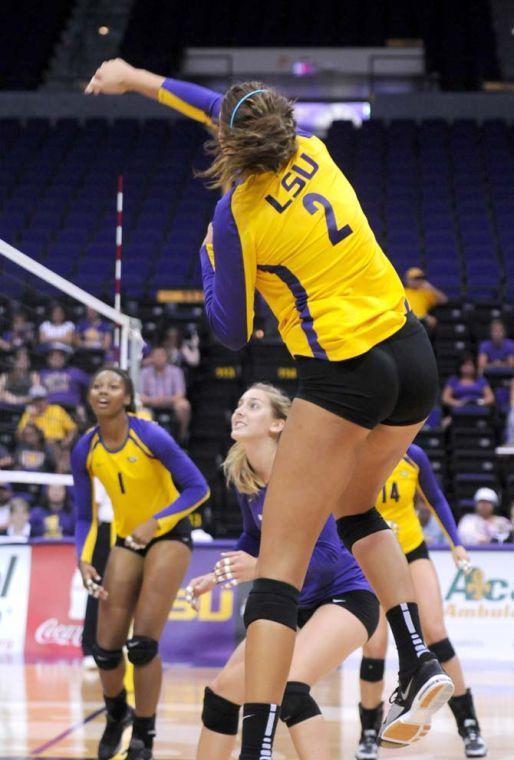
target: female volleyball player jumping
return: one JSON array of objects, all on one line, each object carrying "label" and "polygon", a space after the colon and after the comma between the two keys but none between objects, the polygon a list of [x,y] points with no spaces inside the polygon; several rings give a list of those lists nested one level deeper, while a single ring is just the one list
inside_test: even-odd
[{"label": "female volleyball player jumping", "polygon": [[[483,757],[487,755],[487,748],[481,736],[471,691],[466,685],[460,661],[449,639],[444,620],[440,585],[423,536],[423,532],[415,508],[415,499],[418,494],[435,515],[442,527],[452,548],[452,552],[457,568],[470,569],[468,556],[459,538],[455,521],[450,507],[436,480],[428,457],[418,445],[411,445],[386,482],[378,496],[377,508],[392,527],[407,559],[419,606],[422,629],[429,647],[455,683],[455,694],[450,700],[449,705],[454,715],[467,757]],[[378,733],[382,715],[382,705],[384,662],[387,646],[387,626],[382,614],[380,624],[376,633],[364,648],[361,669],[361,738],[356,754],[357,760],[374,760],[378,755]]]},{"label": "female volleyball player jumping", "polygon": [[299,390],[283,433],[267,491],[257,575],[246,606],[246,683],[241,760],[257,760],[271,751],[278,713],[289,671],[296,633],[298,599],[313,548],[330,512],[339,518],[339,529],[347,548],[353,552],[387,612],[399,653],[399,686],[381,730],[381,743],[406,746],[428,730],[432,714],[453,694],[453,683],[424,644],[412,580],[401,548],[374,506],[379,490],[423,424],[434,403],[438,388],[437,368],[428,336],[408,307],[401,281],[376,241],[352,187],[318,138],[296,129],[292,102],[271,88],[252,81],[232,86],[224,96],[197,86],[135,69],[119,59],[102,64],[87,87],[87,92],[116,94],[131,90],[153,97],[203,122],[218,124],[213,163],[204,175],[216,188],[231,182],[232,187],[219,202],[200,254],[207,316],[212,329],[223,344],[235,350],[245,345],[252,333],[255,288],[260,292],[278,319],[281,336],[298,364]]},{"label": "female volleyball player jumping", "polygon": [[[315,545],[299,600],[298,624],[302,631],[297,635],[292,663],[281,708],[281,717],[289,728],[300,760],[330,760],[331,754],[327,727],[309,690],[319,679],[332,670],[374,633],[378,620],[378,602],[352,555],[340,545],[334,518],[330,516]],[[230,450],[224,464],[227,483],[235,487],[243,514],[243,532],[237,544],[237,551],[225,553],[217,564],[213,573],[191,580],[187,593],[194,605],[199,595],[212,589],[216,583],[230,585],[255,579],[260,540],[262,511],[265,494],[278,444],[291,404],[287,396],[271,385],[258,383],[250,387],[242,396],[232,416],[232,437],[236,442]],[[205,690],[202,718],[203,726],[196,756],[197,760],[229,760],[232,754],[238,729],[239,709],[244,700],[244,641],[235,651],[221,672]]]},{"label": "female volleyball player jumping", "polygon": [[[96,641],[93,653],[100,673],[107,711],[107,723],[97,751],[99,760],[106,760],[117,753],[124,729],[133,722],[133,734],[126,760],[151,760],[155,726],[155,714],[161,686],[162,668],[158,651],[159,639],[190,560],[192,541],[188,515],[208,498],[209,492],[206,482],[196,467],[170,436],[157,425],[134,416],[134,394],[131,380],[122,370],[102,369],[92,378],[88,398],[98,424],[79,439],[72,453],[72,465],[77,511],[76,538],[79,566],[86,590],[100,600]],[[95,475],[102,482],[112,503],[117,537],[109,557],[104,578],[100,578],[91,562],[97,526],[92,488]],[[129,661],[134,664],[135,714],[128,705],[123,685],[125,666],[122,649],[126,643]],[[134,624],[132,637],[127,640],[132,619]]]}]

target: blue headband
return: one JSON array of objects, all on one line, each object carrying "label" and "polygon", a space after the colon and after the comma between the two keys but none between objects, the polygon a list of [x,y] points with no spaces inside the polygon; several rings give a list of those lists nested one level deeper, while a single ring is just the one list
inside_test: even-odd
[{"label": "blue headband", "polygon": [[229,126],[232,128],[236,114],[239,108],[243,102],[253,95],[259,93],[268,92],[268,89],[257,89],[248,93],[240,99],[233,110],[230,120]]}]

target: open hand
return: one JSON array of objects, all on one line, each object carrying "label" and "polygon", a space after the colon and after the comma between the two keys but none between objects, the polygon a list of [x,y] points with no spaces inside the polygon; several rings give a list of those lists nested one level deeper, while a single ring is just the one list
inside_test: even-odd
[{"label": "open hand", "polygon": [[191,579],[186,589],[186,599],[194,610],[198,611],[198,597],[212,590],[216,586],[216,581],[214,573],[209,573],[204,575]]},{"label": "open hand", "polygon": [[225,588],[229,588],[244,582],[254,580],[256,576],[257,559],[251,555],[243,551],[233,551],[231,552],[222,552],[222,558],[216,564],[214,570],[217,584],[223,584]]}]

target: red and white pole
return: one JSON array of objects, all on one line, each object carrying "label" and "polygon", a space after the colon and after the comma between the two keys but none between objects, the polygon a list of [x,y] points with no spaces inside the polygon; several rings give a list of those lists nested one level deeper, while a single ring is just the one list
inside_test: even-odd
[{"label": "red and white pole", "polygon": [[[121,289],[122,267],[123,222],[123,175],[119,175],[117,183],[116,208],[117,215],[116,224],[116,248],[115,271],[115,286],[114,307],[117,311],[121,311]],[[115,346],[119,350],[120,342],[120,331],[118,327],[115,332]]]}]

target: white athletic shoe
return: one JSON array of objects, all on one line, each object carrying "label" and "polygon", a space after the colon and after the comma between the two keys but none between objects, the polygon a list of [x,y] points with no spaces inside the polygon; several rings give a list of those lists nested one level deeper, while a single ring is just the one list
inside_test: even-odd
[{"label": "white athletic shoe", "polygon": [[450,699],[454,691],[454,683],[444,671],[436,658],[426,658],[420,665],[408,683],[404,684],[400,683],[390,699],[391,707],[382,725],[379,736],[380,740],[380,746],[394,748],[408,745],[418,740],[428,733],[430,729],[432,716]]}]

